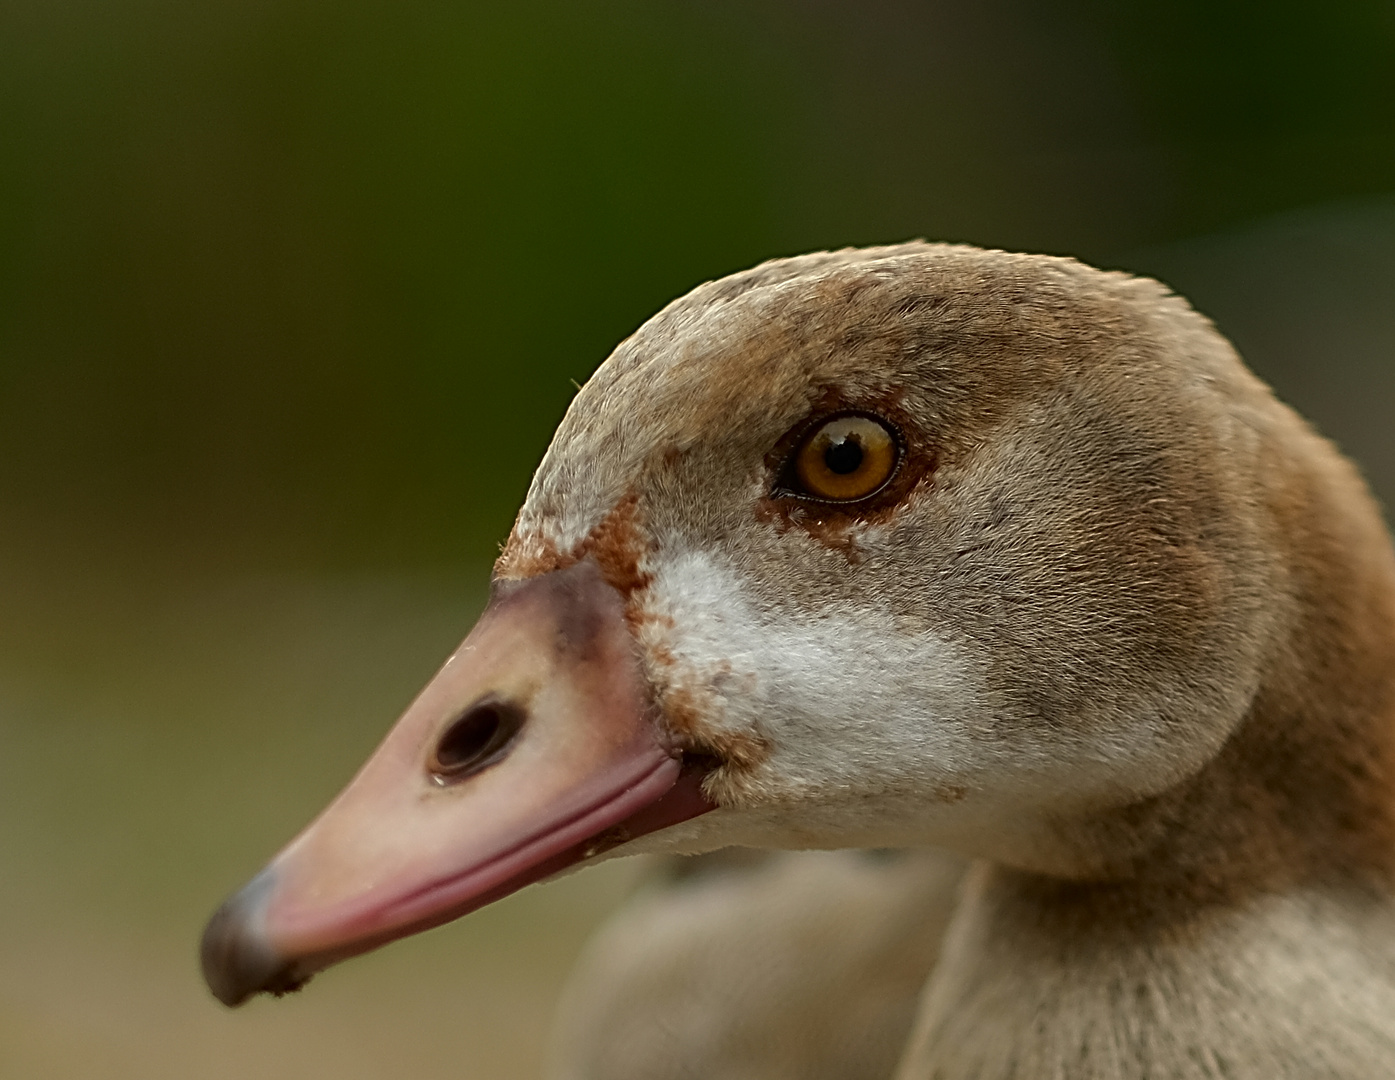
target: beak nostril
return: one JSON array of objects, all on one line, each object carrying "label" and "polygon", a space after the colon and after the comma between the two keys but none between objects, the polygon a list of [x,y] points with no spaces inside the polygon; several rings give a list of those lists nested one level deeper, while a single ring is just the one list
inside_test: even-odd
[{"label": "beak nostril", "polygon": [[459,779],[472,774],[501,759],[522,727],[525,714],[517,705],[488,696],[471,706],[444,731],[427,766],[439,782]]}]

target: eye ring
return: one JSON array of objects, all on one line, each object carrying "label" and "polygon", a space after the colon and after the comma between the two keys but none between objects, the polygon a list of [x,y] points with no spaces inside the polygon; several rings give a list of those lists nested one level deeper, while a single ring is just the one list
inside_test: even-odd
[{"label": "eye ring", "polygon": [[891,424],[880,417],[861,412],[845,412],[821,418],[800,438],[783,471],[780,487],[785,493],[827,504],[853,504],[871,498],[886,488],[896,475],[904,455],[900,435]]}]

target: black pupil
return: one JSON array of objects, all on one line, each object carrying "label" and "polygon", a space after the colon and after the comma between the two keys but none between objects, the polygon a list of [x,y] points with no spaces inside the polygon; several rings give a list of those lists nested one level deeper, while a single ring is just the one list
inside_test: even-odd
[{"label": "black pupil", "polygon": [[839,475],[847,475],[856,472],[863,462],[864,454],[860,442],[850,436],[828,446],[824,453],[824,462],[830,471]]}]

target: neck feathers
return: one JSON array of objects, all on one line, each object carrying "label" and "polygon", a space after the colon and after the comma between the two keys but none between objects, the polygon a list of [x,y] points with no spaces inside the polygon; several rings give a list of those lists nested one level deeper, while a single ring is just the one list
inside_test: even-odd
[{"label": "neck feathers", "polygon": [[1229,906],[1174,905],[1130,887],[1056,884],[982,864],[972,874],[928,991],[897,1080],[1058,1080],[1168,1077],[1172,1080],[1284,1080],[1291,1077],[1384,1075],[1395,1052],[1395,979],[1395,913],[1383,898],[1357,890],[1276,894]]},{"label": "neck feathers", "polygon": [[1213,760],[1190,779],[1153,798],[1094,819],[1062,826],[1077,844],[1096,853],[1097,877],[1131,883],[1145,892],[1187,897],[1192,904],[1231,904],[1303,887],[1360,887],[1395,894],[1395,556],[1378,510],[1354,468],[1292,413],[1277,405],[1261,435],[1256,501],[1271,530],[1273,596],[1266,599],[1275,627],[1258,688],[1247,714]]},{"label": "neck feathers", "polygon": [[1064,881],[983,864],[973,873],[928,991],[898,1080],[984,1080],[1148,1077],[1280,1080],[1287,1077],[1384,1075],[1395,1054],[1395,737],[1395,558],[1378,512],[1352,466],[1286,410],[1280,410],[1260,466],[1259,509],[1274,525],[1276,641],[1249,712],[1212,762],[1177,788],[1094,821],[1063,826],[1074,842],[1097,853],[1092,881]]}]

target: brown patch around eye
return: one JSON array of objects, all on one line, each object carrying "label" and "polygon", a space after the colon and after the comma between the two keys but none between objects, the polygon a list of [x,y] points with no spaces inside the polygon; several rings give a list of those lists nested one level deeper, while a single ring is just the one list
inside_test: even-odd
[{"label": "brown patch around eye", "polygon": [[849,414],[826,419],[806,435],[794,453],[786,483],[793,482],[794,493],[822,501],[837,503],[856,502],[875,494],[890,481],[902,456],[896,435],[885,423],[869,415]]},{"label": "brown patch around eye", "polygon": [[899,503],[936,468],[937,454],[933,443],[908,418],[896,400],[851,402],[834,392],[827,393],[809,416],[784,434],[765,457],[772,489],[765,508],[787,518],[804,520],[875,519]]},{"label": "brown patch around eye", "polygon": [[[938,462],[935,447],[902,410],[895,398],[871,402],[851,401],[830,390],[806,419],[785,433],[765,457],[772,490],[757,508],[758,516],[782,529],[794,527],[805,531],[821,543],[844,554],[852,564],[861,561],[857,527],[889,518],[933,473]],[[840,448],[855,437],[858,454]]]}]

